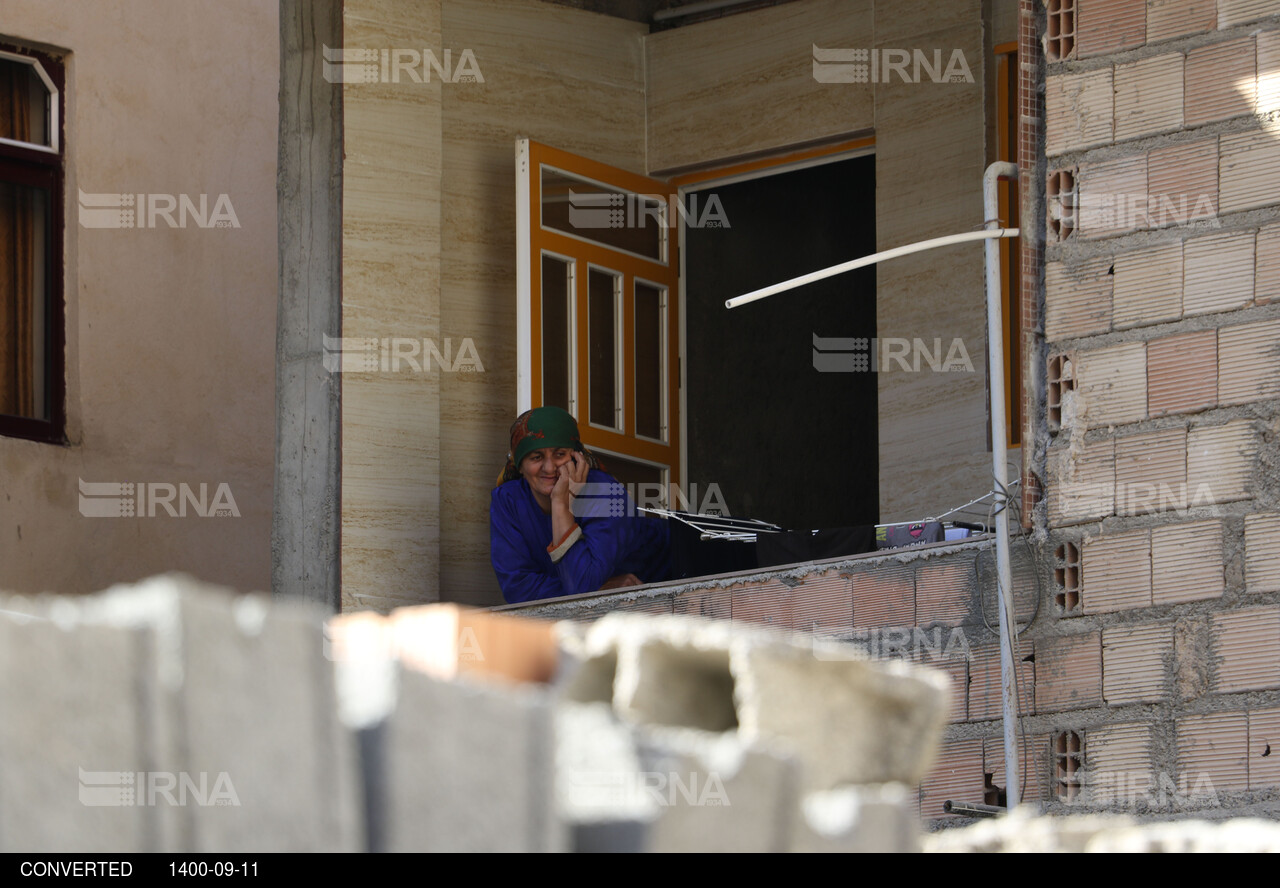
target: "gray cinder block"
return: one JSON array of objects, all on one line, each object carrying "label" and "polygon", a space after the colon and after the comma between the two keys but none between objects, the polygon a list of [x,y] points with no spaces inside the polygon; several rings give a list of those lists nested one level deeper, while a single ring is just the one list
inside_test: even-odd
[{"label": "gray cinder block", "polygon": [[599,699],[611,691],[611,704],[620,717],[633,723],[736,732],[747,745],[784,747],[801,761],[801,789],[806,792],[864,783],[916,783],[925,776],[937,753],[946,716],[948,678],[939,671],[901,661],[873,661],[807,635],[783,633],[738,623],[680,616],[662,617],[610,614],[585,629],[561,635],[567,658],[577,669],[563,677],[563,693],[572,700]]},{"label": "gray cinder block", "polygon": [[[362,846],[354,738],[338,721],[332,665],[323,655],[323,625],[328,611],[318,606],[240,595],[173,574],[76,600],[55,599],[45,605],[50,619],[64,634],[64,662],[48,665],[48,684],[73,686],[87,674],[105,701],[85,708],[121,707],[117,700],[131,700],[132,734],[115,729],[130,742],[91,742],[70,761],[63,756],[45,766],[93,771],[99,784],[115,771],[133,774],[133,805],[142,823],[141,850],[215,852],[359,850]],[[118,669],[105,657],[71,671],[66,663],[81,644],[101,644],[117,636],[132,639],[132,653],[117,655]],[[90,731],[124,717],[89,711],[83,721]],[[67,847],[79,848],[84,839],[68,838]]]},{"label": "gray cinder block", "polygon": [[533,685],[506,685],[466,680],[444,681],[406,670],[399,672],[396,705],[379,728],[381,739],[373,771],[380,776],[382,813],[375,812],[388,851],[433,851],[538,852],[566,850],[567,836],[554,802],[554,754],[552,709],[547,689]]},{"label": "gray cinder block", "polygon": [[146,661],[143,632],[134,629],[78,625],[73,621],[53,621],[44,603],[22,603],[11,599],[0,605],[0,709],[0,853],[65,852],[103,852],[134,853],[154,850],[155,812],[135,804],[135,772],[151,768],[146,741],[148,703],[139,683]]}]

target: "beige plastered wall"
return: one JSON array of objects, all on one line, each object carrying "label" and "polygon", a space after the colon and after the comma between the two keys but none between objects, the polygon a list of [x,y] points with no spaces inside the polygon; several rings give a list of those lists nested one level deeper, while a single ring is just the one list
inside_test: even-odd
[{"label": "beige plastered wall", "polygon": [[[795,146],[875,134],[878,243],[881,249],[976,228],[982,224],[981,178],[986,158],[984,13],[979,0],[946,3],[807,0],[649,35],[643,25],[527,0],[439,0],[412,5],[384,0],[351,0],[344,9],[347,48],[471,49],[485,82],[347,84],[345,90],[344,337],[472,339],[485,371],[347,374],[343,381],[343,606],[383,608],[437,598],[485,605],[501,603],[488,554],[488,497],[506,450],[506,433],[515,409],[515,138],[525,136],[634,171],[660,174],[786,150]],[[982,249],[965,244],[880,265],[877,309],[879,336],[963,341],[975,372],[917,373],[893,369],[879,376],[881,520],[921,518],[989,490]],[[974,83],[828,84],[812,77],[812,45],[964,51]]]},{"label": "beige plastered wall", "polygon": [[[277,265],[276,162],[279,66],[278,3],[273,0],[230,0],[214,4],[145,0],[85,3],[66,0],[4,0],[0,39],[66,54],[65,300],[66,306],[67,446],[0,438],[0,590],[81,593],[175,569],[241,589],[268,589],[275,426],[274,371]],[[240,228],[187,228],[87,229],[77,222],[79,193],[209,194],[209,208],[226,193]],[[241,517],[172,517],[85,518],[78,507],[80,481],[207,485],[211,500],[218,485],[226,483]]]}]

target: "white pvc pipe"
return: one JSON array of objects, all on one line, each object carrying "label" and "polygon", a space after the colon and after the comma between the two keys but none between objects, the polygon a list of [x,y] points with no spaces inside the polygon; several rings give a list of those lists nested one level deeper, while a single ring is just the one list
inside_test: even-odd
[{"label": "white pvc pipe", "polygon": [[[795,278],[726,300],[726,308],[733,308],[810,283],[885,260],[952,244],[985,240],[986,288],[991,423],[998,578],[998,601],[1001,660],[1002,713],[1005,759],[1007,808],[1012,811],[1020,802],[1019,755],[1016,743],[1016,678],[1014,670],[1012,633],[1014,622],[1011,595],[1012,585],[1008,530],[1007,463],[1002,306],[998,239],[1019,237],[1019,229],[999,227],[941,237],[891,249]],[[988,225],[998,224],[997,182],[1000,178],[1017,180],[1017,165],[1007,162],[995,162],[988,167],[983,177],[984,215]]]},{"label": "white pvc pipe", "polygon": [[[985,247],[990,402],[998,577],[997,600],[999,614],[1003,729],[1007,810],[1013,810],[1020,802],[1019,755],[1016,740],[1016,676],[1014,671],[1012,585],[1008,530],[1006,423],[1006,395],[1004,382],[1003,321],[999,249],[995,240],[989,240]],[[987,168],[983,177],[984,215],[989,224],[998,224],[998,182],[1001,178],[1017,180],[1018,166],[1009,162],[995,162]]]},{"label": "white pvc pipe", "polygon": [[883,251],[791,279],[726,300],[726,308],[733,308],[820,280],[890,259],[947,245],[982,240],[1018,237],[1019,228],[997,228],[945,236]]}]

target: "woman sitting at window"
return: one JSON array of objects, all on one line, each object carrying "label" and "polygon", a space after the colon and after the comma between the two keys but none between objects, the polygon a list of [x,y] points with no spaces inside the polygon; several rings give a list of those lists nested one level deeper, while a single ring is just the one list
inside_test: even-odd
[{"label": "woman sitting at window", "polygon": [[662,581],[671,573],[667,522],[637,515],[620,482],[599,468],[599,460],[582,446],[575,418],[559,407],[541,407],[521,414],[511,428],[508,462],[491,497],[491,560],[506,601],[516,603]]}]

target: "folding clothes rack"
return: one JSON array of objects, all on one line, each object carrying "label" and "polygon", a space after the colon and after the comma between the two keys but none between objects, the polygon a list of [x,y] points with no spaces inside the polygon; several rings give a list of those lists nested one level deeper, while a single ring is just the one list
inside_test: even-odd
[{"label": "folding clothes rack", "polygon": [[[772,533],[785,532],[785,528],[762,520],[685,512],[660,508],[641,507],[640,511],[680,522],[699,530],[701,540],[729,540],[745,542],[755,542],[759,533]],[[941,522],[944,527],[961,527],[986,533],[994,532],[993,515],[995,492],[991,491],[950,510],[917,522],[897,522],[875,526],[879,528],[919,523]],[[1015,480],[1008,486],[1015,487],[1019,482]],[[957,516],[951,520],[944,520],[950,516]]]}]

